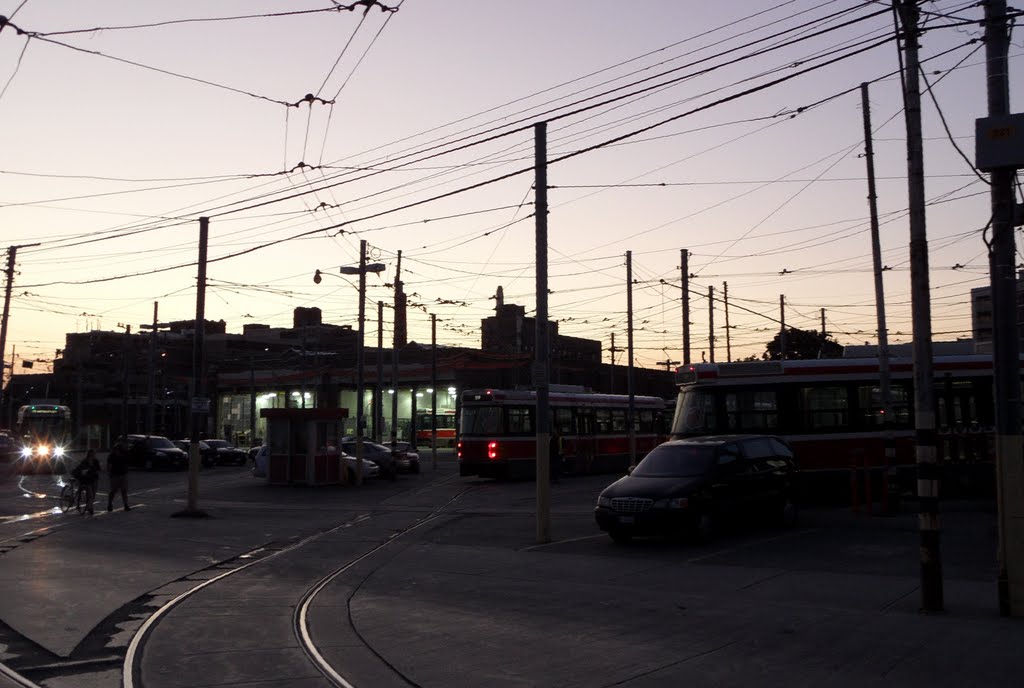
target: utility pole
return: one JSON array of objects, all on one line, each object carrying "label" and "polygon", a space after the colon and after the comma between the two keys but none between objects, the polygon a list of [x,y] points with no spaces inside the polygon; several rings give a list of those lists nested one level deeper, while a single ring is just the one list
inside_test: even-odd
[{"label": "utility pole", "polygon": [[780,303],[780,332],[779,336],[780,350],[780,360],[787,360],[786,343],[785,307],[785,299],[784,295],[780,295],[779,301]]},{"label": "utility pole", "polygon": [[549,406],[549,377],[550,371],[548,325],[548,253],[547,218],[548,210],[547,189],[547,122],[540,122],[535,125],[535,211],[536,299],[535,356],[533,371],[533,382],[536,392],[536,479],[536,537],[538,544],[551,541],[550,490],[550,429]]},{"label": "utility pole", "polygon": [[713,363],[715,362],[714,339],[714,287],[709,285],[708,290],[709,316],[709,362]]},{"label": "utility pole", "polygon": [[[992,217],[992,241],[990,247],[990,273],[993,320],[993,367],[996,414],[996,434],[997,494],[999,533],[997,589],[1000,616],[1024,616],[1024,486],[1021,462],[1022,451],[1020,423],[1021,408],[1017,290],[1015,268],[1014,203],[1014,177],[1020,161],[996,163],[983,159],[978,166],[990,173]],[[978,147],[1009,149],[1005,136],[1010,116],[1008,65],[1009,31],[1006,0],[988,0],[985,4],[985,35],[987,75],[988,118],[978,122]],[[1016,115],[1017,128],[1019,132],[1020,115]]]},{"label": "utility pole", "polygon": [[399,302],[401,298],[404,305],[404,293],[401,278],[401,249],[397,253],[397,263],[394,287],[395,293],[394,307],[395,311],[394,318],[393,347],[391,365],[391,384],[393,392],[391,396],[391,430],[390,435],[392,451],[396,448],[397,438],[399,382],[398,376],[399,366],[399,350],[404,343],[401,338],[399,318],[399,313],[402,309]]},{"label": "utility pole", "polygon": [[437,471],[437,419],[436,414],[437,392],[437,351],[436,328],[436,314],[431,313],[431,406],[432,410],[431,415],[431,438],[432,460],[432,470]]},{"label": "utility pole", "polygon": [[656,365],[662,365],[666,366],[666,371],[671,372],[674,365],[679,365],[679,361],[672,360],[668,353],[666,348],[665,351],[667,357],[665,361],[661,361],[656,363]]},{"label": "utility pole", "polygon": [[203,517],[207,515],[198,508],[198,490],[200,459],[200,444],[201,427],[209,410],[209,401],[205,396],[205,297],[207,273],[207,258],[209,221],[208,217],[200,217],[200,228],[197,285],[196,315],[194,328],[191,414],[191,436],[189,456],[188,491],[187,507],[184,511],[176,512],[175,516]]},{"label": "utility pole", "polygon": [[[24,245],[16,245],[8,247],[8,253],[6,273],[5,296],[2,317],[0,321],[0,364],[5,360],[5,356],[10,304],[16,261],[16,254],[18,249],[39,246],[39,243]],[[0,365],[0,410],[5,402],[4,395],[4,366]],[[13,377],[13,364],[12,362],[11,373]]]},{"label": "utility pole", "polygon": [[688,253],[688,249],[681,249],[681,275],[682,297],[682,325],[683,347],[683,361],[684,365],[689,365],[691,361],[690,340],[690,317],[689,286]]},{"label": "utility pole", "polygon": [[122,366],[122,391],[121,414],[121,425],[122,429],[121,434],[128,434],[130,431],[128,427],[128,400],[130,396],[130,373],[129,360],[132,349],[131,334],[131,326],[125,323],[125,336]]},{"label": "utility pole", "polygon": [[157,336],[159,328],[168,326],[158,322],[158,302],[154,302],[153,321],[151,325],[141,324],[138,329],[150,329],[151,333],[149,346],[148,377],[148,407],[145,430],[147,435],[154,435],[155,415],[155,377],[157,341]]},{"label": "utility pole", "polygon": [[912,314],[913,322],[913,367],[917,484],[919,511],[921,598],[922,612],[939,612],[943,610],[943,588],[940,543],[939,495],[940,469],[937,460],[933,386],[931,311],[928,260],[919,74],[918,40],[919,36],[917,0],[900,0],[899,13],[903,25],[906,71],[904,80],[907,139]]},{"label": "utility pole", "polygon": [[376,377],[374,416],[373,426],[374,430],[374,440],[378,443],[382,441],[383,437],[381,425],[384,415],[383,408],[383,387],[382,383],[383,377],[383,313],[384,303],[378,300],[377,307],[377,344]]},{"label": "utility pole", "polygon": [[[867,83],[861,83],[861,89],[865,139],[865,154],[868,182],[868,196],[870,217],[876,310],[881,404],[885,437],[885,455],[887,470],[887,478],[895,462],[895,438],[892,432],[892,411],[888,343],[881,254],[874,167],[873,136]],[[823,342],[825,336],[824,309],[822,309],[822,322]]]},{"label": "utility pole", "polygon": [[611,344],[608,350],[610,354],[611,362],[611,369],[609,393],[614,393],[615,381],[615,354],[624,350],[623,349],[615,346],[615,333],[611,332]]},{"label": "utility pole", "polygon": [[626,251],[627,290],[627,349],[628,353],[627,384],[628,392],[627,425],[630,466],[636,466],[636,443],[634,423],[635,412],[634,357],[633,327],[632,268],[631,251]]},{"label": "utility pole", "polygon": [[254,358],[251,353],[249,356],[250,374],[249,425],[249,432],[250,446],[255,446],[256,438],[256,395],[255,372],[255,365]]},{"label": "utility pole", "polygon": [[731,338],[729,312],[728,289],[727,282],[723,282],[723,301],[725,317],[726,340],[727,356],[727,362],[731,362]]},{"label": "utility pole", "polygon": [[384,264],[376,263],[370,265],[366,264],[366,240],[360,240],[360,256],[358,269],[342,265],[340,269],[341,274],[352,274],[357,271],[359,279],[358,332],[356,359],[356,375],[357,379],[356,404],[356,484],[361,485],[363,481],[363,468],[365,424],[364,403],[364,347],[366,272],[372,272],[379,273],[384,270]]}]

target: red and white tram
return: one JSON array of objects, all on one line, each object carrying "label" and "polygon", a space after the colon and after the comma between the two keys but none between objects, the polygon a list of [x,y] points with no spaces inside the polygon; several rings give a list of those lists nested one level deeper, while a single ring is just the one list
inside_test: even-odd
[{"label": "red and white tram", "polygon": [[[535,475],[536,453],[536,391],[488,389],[465,391],[462,396],[459,439],[457,445],[460,475],[502,478],[531,478]],[[630,396],[576,392],[552,392],[548,393],[552,427],[561,437],[564,473],[594,473],[623,471],[631,464],[627,418]],[[666,401],[662,398],[633,395],[636,456],[638,460],[667,437],[669,415],[666,411]]]},{"label": "red and white tram", "polygon": [[[833,359],[739,362],[718,364],[700,363],[677,368],[676,377],[680,392],[672,425],[672,438],[729,433],[766,433],[784,437],[792,446],[802,474],[849,474],[851,468],[886,468],[885,448],[887,434],[895,440],[895,468],[910,472],[915,465],[912,359],[899,357],[890,359],[891,412],[888,431],[884,424],[878,359]],[[993,479],[994,443],[993,369],[990,355],[935,356],[933,360],[934,392],[939,458],[944,467],[944,476],[982,487]]]}]

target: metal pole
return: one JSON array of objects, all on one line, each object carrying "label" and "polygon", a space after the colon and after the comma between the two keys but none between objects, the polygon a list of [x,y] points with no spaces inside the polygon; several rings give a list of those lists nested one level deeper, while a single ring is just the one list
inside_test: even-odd
[{"label": "metal pole", "polygon": [[904,28],[904,42],[906,55],[905,94],[905,116],[907,136],[912,317],[913,323],[914,394],[917,483],[919,509],[921,604],[923,612],[943,611],[943,588],[940,543],[939,496],[940,470],[937,460],[933,389],[931,311],[928,260],[919,78],[918,31],[917,25],[919,14],[916,0],[900,0],[899,12]]},{"label": "metal pole", "polygon": [[398,359],[400,347],[404,345],[403,335],[401,331],[400,311],[403,306],[399,302],[404,298],[404,294],[401,279],[401,249],[398,253],[395,282],[394,323],[391,382],[393,391],[391,402],[391,446],[393,451],[396,447],[397,439],[398,407],[399,381],[398,377],[399,365]]},{"label": "metal pole", "polygon": [[201,425],[206,414],[195,406],[195,401],[202,402],[205,397],[205,361],[204,354],[205,332],[205,295],[207,272],[207,259],[209,220],[207,217],[200,217],[200,226],[196,313],[194,329],[193,352],[193,395],[191,421],[191,434],[188,481],[188,494],[186,514],[199,514],[198,505],[198,491],[200,460],[200,446]]},{"label": "metal pole", "polygon": [[359,287],[358,322],[359,331],[357,345],[356,365],[357,371],[356,410],[356,484],[361,485],[363,481],[363,464],[364,448],[363,444],[364,426],[364,404],[363,400],[364,386],[364,333],[366,278],[366,240],[360,240]]},{"label": "metal pole", "polygon": [[383,438],[381,423],[384,417],[383,406],[383,387],[382,383],[383,377],[383,313],[384,303],[378,300],[377,307],[377,345],[376,378],[374,413],[374,419],[373,424],[375,441],[381,442]]},{"label": "metal pole", "polygon": [[[892,406],[888,341],[884,295],[883,270],[881,256],[874,163],[873,142],[868,83],[862,83],[861,88],[865,143],[865,156],[867,168],[869,212],[870,216],[877,328],[879,372],[880,378],[879,386],[883,429],[886,472],[889,500],[895,507],[899,492],[899,483],[895,472],[895,437],[893,431]],[[822,337],[824,346],[825,336],[824,309],[822,309]],[[887,504],[882,507],[888,511],[891,504]]]},{"label": "metal pole", "polygon": [[786,341],[785,308],[785,299],[784,295],[780,295],[779,301],[780,303],[780,333],[779,337],[780,349],[780,356],[781,360],[787,360]]},{"label": "metal pole", "polygon": [[255,446],[256,436],[256,394],[254,358],[251,354],[249,358],[250,366],[250,397],[249,404],[250,446]]},{"label": "metal pole", "polygon": [[688,249],[681,249],[681,274],[682,296],[682,325],[683,347],[683,361],[684,365],[689,365],[691,361],[690,340],[690,317],[689,286],[688,253]]},{"label": "metal pole", "polygon": [[437,419],[436,414],[437,392],[437,352],[436,329],[436,314],[431,314],[431,410],[431,436],[432,458],[432,470],[437,471]]},{"label": "metal pole", "polygon": [[149,360],[148,391],[148,406],[146,426],[146,434],[150,435],[154,434],[155,413],[155,370],[156,348],[158,321],[158,302],[154,302],[152,330],[150,339]]},{"label": "metal pole", "polygon": [[[1017,291],[1015,265],[1013,168],[995,168],[990,171],[992,218],[992,237],[990,265],[993,323],[993,368],[996,414],[997,501],[999,516],[998,581],[999,613],[1004,616],[1024,616],[1024,553],[1020,545],[1024,536],[1024,477],[1021,464],[1020,379]],[[990,0],[985,7],[985,34],[989,117],[1001,117],[1010,114],[1008,67],[1009,36],[1006,16],[1007,6],[1005,0]]]},{"label": "metal pole", "polygon": [[725,317],[726,340],[727,356],[727,362],[731,362],[731,340],[729,314],[728,289],[727,282],[723,282],[723,301]]},{"label": "metal pole", "polygon": [[549,542],[551,538],[550,507],[550,434],[549,407],[549,374],[550,370],[548,329],[547,218],[548,211],[547,184],[546,122],[535,123],[535,221],[536,293],[537,307],[535,333],[535,355],[533,378],[536,394],[536,447],[535,478],[537,510],[536,519],[536,538],[539,543]]},{"label": "metal pole", "polygon": [[635,411],[634,356],[633,325],[632,268],[631,251],[626,251],[627,302],[627,349],[628,353],[627,370],[628,407],[626,420],[627,424],[629,456],[629,466],[636,466],[636,443],[634,423]]},{"label": "metal pole", "polygon": [[709,362],[714,363],[715,361],[715,354],[714,343],[715,339],[714,332],[714,287],[709,285],[708,290],[709,320]]}]

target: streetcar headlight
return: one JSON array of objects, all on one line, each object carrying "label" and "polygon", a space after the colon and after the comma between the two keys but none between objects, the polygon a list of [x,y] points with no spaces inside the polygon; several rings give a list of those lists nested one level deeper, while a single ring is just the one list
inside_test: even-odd
[{"label": "streetcar headlight", "polygon": [[58,446],[54,448],[54,456],[58,458],[63,457],[65,453],[65,449],[62,447]]},{"label": "streetcar headlight", "polygon": [[21,455],[24,458],[30,458],[32,455],[32,451],[31,447],[26,446],[22,448]]},{"label": "streetcar headlight", "polygon": [[38,452],[39,456],[44,457],[49,455],[49,447],[44,445],[42,445],[38,448]]}]

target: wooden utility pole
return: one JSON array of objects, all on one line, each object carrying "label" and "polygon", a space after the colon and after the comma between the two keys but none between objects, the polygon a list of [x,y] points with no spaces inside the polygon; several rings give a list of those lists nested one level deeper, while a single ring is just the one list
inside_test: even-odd
[{"label": "wooden utility pole", "polygon": [[547,253],[548,249],[547,224],[548,205],[547,196],[547,122],[540,122],[535,125],[535,219],[536,293],[535,356],[533,371],[533,382],[536,392],[535,420],[536,424],[536,537],[538,544],[551,541],[550,504],[550,431],[549,404],[549,375],[550,371],[548,325],[548,270]]},{"label": "wooden utility pole", "polygon": [[[997,496],[999,535],[997,588],[1000,614],[1004,616],[1024,616],[1024,475],[1021,464],[1022,444],[1020,420],[1021,412],[1017,284],[1015,271],[1014,188],[1015,166],[985,166],[990,173],[992,217],[992,242],[990,248],[990,273],[993,321],[993,351],[996,427]],[[985,5],[985,33],[988,105],[988,128],[978,133],[996,141],[1006,124],[998,121],[1010,115],[1008,64],[1009,29],[1006,0],[989,0]]]},{"label": "wooden utility pole", "polygon": [[731,342],[730,325],[729,312],[728,289],[727,282],[723,282],[723,302],[725,317],[726,340],[727,356],[727,362],[731,362]]},{"label": "wooden utility pole", "polygon": [[[6,277],[4,303],[2,317],[0,321],[0,410],[5,402],[4,393],[4,381],[5,355],[11,295],[14,277],[17,249],[38,246],[39,242],[27,245],[17,245],[8,247],[7,266],[5,271]],[[10,371],[13,377],[13,361]]]},{"label": "wooden utility pole", "polygon": [[615,333],[611,332],[611,344],[608,350],[610,354],[611,363],[610,366],[610,380],[609,393],[614,393],[615,383],[615,357],[616,353],[620,352],[624,349],[615,346]]},{"label": "wooden utility pole", "polygon": [[208,217],[200,217],[200,226],[196,307],[194,327],[193,347],[192,395],[190,401],[191,417],[187,507],[184,511],[175,512],[174,516],[203,517],[208,515],[198,508],[198,492],[200,461],[201,461],[200,448],[201,431],[209,410],[209,401],[205,396],[205,296],[207,276],[207,262],[209,221]]},{"label": "wooden utility pole", "polygon": [[377,302],[377,343],[376,366],[376,381],[374,398],[375,402],[373,406],[374,412],[373,426],[374,430],[374,440],[379,443],[383,439],[381,423],[384,417],[383,406],[383,387],[382,383],[383,377],[383,312],[384,304],[381,300]]},{"label": "wooden utility pole", "polygon": [[431,313],[431,438],[432,468],[436,473],[437,467],[437,419],[436,415],[437,393],[437,350],[436,327],[436,314]]},{"label": "wooden utility pole", "polygon": [[627,412],[627,426],[630,466],[636,466],[636,444],[634,419],[635,411],[634,358],[633,325],[632,268],[631,251],[626,251],[627,292],[627,349],[628,353],[627,372],[628,403]]},{"label": "wooden utility pole", "polygon": [[684,365],[689,365],[691,361],[690,340],[690,317],[689,288],[688,249],[681,249],[681,271],[682,301],[682,326],[683,348],[683,361]]},{"label": "wooden utility pole", "polygon": [[714,363],[715,361],[715,354],[714,343],[715,339],[714,332],[714,287],[709,285],[708,290],[709,318],[709,362]]},{"label": "wooden utility pole", "polygon": [[916,0],[900,0],[899,13],[904,30],[905,69],[904,82],[905,116],[907,135],[912,319],[913,324],[914,398],[917,481],[919,511],[921,607],[926,613],[943,611],[943,587],[940,543],[939,496],[940,470],[937,460],[933,383],[931,311],[929,278],[920,94],[919,33],[918,27],[919,11]]},{"label": "wooden utility pole", "polygon": [[399,381],[399,350],[404,344],[400,330],[399,313],[401,309],[399,305],[400,298],[404,302],[404,292],[401,279],[401,259],[402,251],[398,250],[397,255],[396,275],[394,284],[395,294],[394,307],[395,311],[394,318],[393,346],[391,364],[391,384],[392,388],[391,401],[391,426],[390,437],[392,451],[396,448],[397,438]]},{"label": "wooden utility pole", "polygon": [[785,310],[785,299],[784,295],[780,295],[780,332],[779,336],[780,352],[780,360],[787,360],[786,339]]}]

